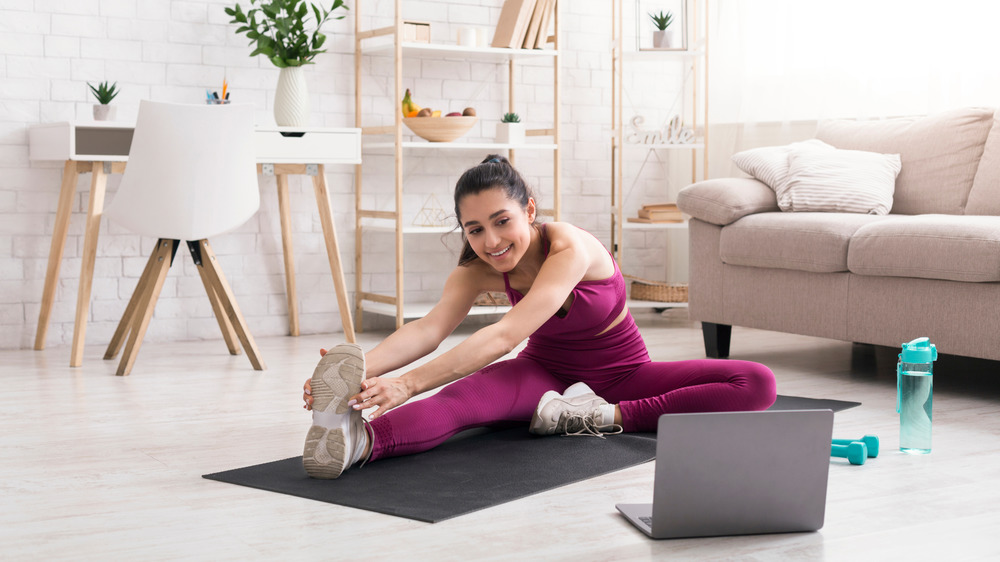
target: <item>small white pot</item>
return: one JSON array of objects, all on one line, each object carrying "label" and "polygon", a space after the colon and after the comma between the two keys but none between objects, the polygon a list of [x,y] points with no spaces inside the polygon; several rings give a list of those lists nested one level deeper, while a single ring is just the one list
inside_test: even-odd
[{"label": "small white pot", "polygon": [[673,30],[668,29],[666,30],[656,30],[653,34],[653,47],[657,49],[669,49],[673,47]]},{"label": "small white pot", "polygon": [[307,126],[310,109],[309,104],[309,96],[303,66],[282,68],[279,74],[278,82],[275,93],[274,108],[275,123],[279,126]]},{"label": "small white pot", "polygon": [[95,121],[113,121],[116,116],[116,107],[108,104],[93,104],[93,117]]},{"label": "small white pot", "polygon": [[502,144],[524,144],[525,140],[525,127],[523,123],[506,123],[502,122],[497,124],[496,133],[496,142]]}]

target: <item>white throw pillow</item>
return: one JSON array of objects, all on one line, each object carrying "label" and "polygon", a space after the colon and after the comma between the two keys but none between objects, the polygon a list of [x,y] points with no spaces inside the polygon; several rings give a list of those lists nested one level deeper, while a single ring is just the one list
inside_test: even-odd
[{"label": "white throw pillow", "polygon": [[733,161],[739,169],[771,187],[776,192],[783,187],[788,171],[788,155],[794,150],[808,149],[823,150],[835,150],[833,147],[817,139],[811,139],[782,146],[761,147],[740,152],[732,156]]},{"label": "white throw pillow", "polygon": [[818,151],[814,149],[791,150],[788,156],[788,171],[784,184],[776,190],[778,206],[783,211],[806,211],[863,213],[879,215],[888,214],[892,206],[896,178],[901,168],[900,155],[851,150]]}]

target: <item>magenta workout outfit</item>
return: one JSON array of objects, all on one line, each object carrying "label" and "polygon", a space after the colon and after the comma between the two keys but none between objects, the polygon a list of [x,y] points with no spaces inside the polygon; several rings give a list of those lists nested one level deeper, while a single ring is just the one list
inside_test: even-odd
[{"label": "magenta workout outfit", "polygon": [[[775,401],[776,389],[773,373],[763,365],[747,361],[702,359],[670,362],[651,362],[644,342],[630,313],[614,328],[602,333],[618,317],[626,303],[625,282],[616,262],[614,275],[604,280],[581,281],[573,290],[574,300],[565,315],[552,317],[530,336],[525,349],[514,359],[497,362],[446,386],[435,395],[400,406],[370,423],[375,437],[370,460],[425,451],[436,446],[461,430],[507,422],[522,422],[527,425],[544,392],[551,390],[562,392],[574,382],[584,381],[597,395],[620,407],[625,432],[655,431],[659,416],[665,413],[764,410]],[[510,286],[505,273],[506,291],[513,305],[524,297]],[[548,245],[543,224],[542,235],[547,255]]]}]

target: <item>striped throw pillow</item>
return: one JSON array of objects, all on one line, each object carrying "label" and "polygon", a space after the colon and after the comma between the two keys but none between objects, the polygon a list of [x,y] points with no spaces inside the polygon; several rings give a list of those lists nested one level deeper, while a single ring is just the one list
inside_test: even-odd
[{"label": "striped throw pillow", "polygon": [[788,156],[788,171],[784,184],[776,190],[778,206],[783,211],[845,212],[881,215],[888,214],[892,207],[895,180],[901,169],[900,154],[882,154],[873,152],[850,150],[817,151],[817,150],[791,150]]},{"label": "striped throw pillow", "polygon": [[788,155],[794,150],[810,149],[821,150],[835,150],[833,147],[817,139],[812,139],[781,146],[761,147],[740,152],[732,156],[733,161],[739,169],[767,185],[776,192],[783,187],[788,171]]}]

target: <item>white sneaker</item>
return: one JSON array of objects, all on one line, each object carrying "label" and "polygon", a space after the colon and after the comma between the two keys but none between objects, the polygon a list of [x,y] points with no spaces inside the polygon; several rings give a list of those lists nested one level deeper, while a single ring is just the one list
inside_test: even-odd
[{"label": "white sneaker", "polygon": [[542,435],[552,435],[558,433],[565,435],[593,435],[603,437],[603,433],[615,434],[623,432],[621,426],[613,423],[609,424],[604,423],[601,407],[609,403],[596,395],[585,383],[579,382],[571,386],[561,395],[553,391],[546,392],[542,397],[533,415],[529,429],[531,433]]},{"label": "white sneaker", "polygon": [[365,377],[365,367],[364,354],[357,344],[341,344],[332,349],[320,359],[311,379],[311,394],[313,398],[313,424],[306,436],[303,457],[303,466],[310,477],[324,479],[335,479],[363,456],[369,438],[361,411],[355,410],[348,404],[349,398],[361,391],[361,384]]}]

